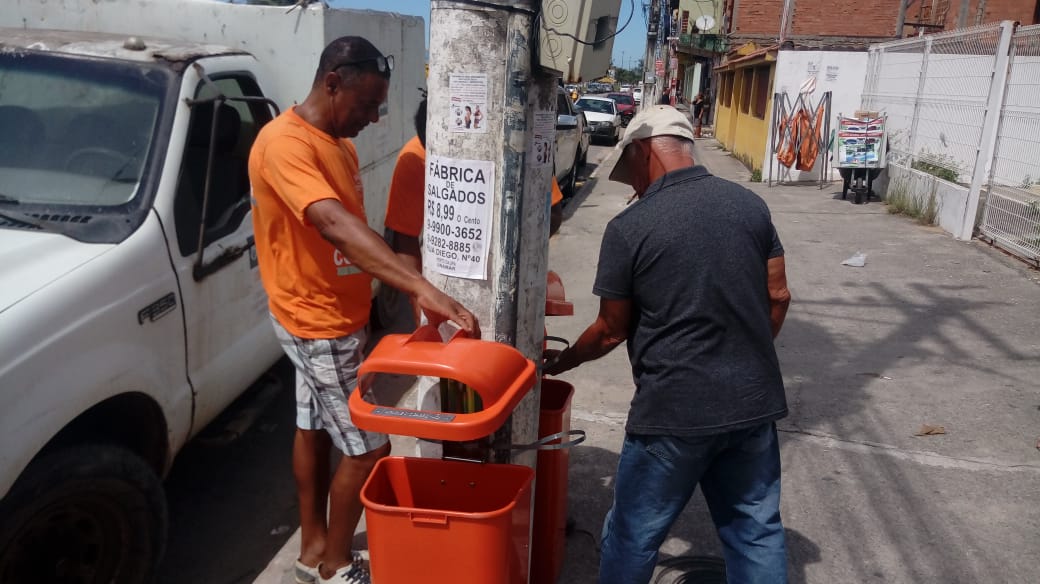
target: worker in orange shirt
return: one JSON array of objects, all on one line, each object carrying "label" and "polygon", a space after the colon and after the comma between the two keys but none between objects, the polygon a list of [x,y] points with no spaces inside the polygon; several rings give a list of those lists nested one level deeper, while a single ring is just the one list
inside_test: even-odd
[{"label": "worker in orange shirt", "polygon": [[[302,547],[294,569],[297,582],[370,584],[369,574],[350,546],[362,510],[360,490],[378,459],[390,453],[386,434],[360,430],[351,420],[346,401],[357,386],[356,375],[367,340],[372,276],[410,295],[432,321],[450,319],[472,335],[480,335],[475,315],[428,282],[414,266],[400,260],[379,236],[367,226],[358,155],[350,139],[379,118],[379,108],[386,98],[393,62],[363,37],[342,37],[329,44],[322,53],[310,92],[303,102],[283,113],[261,130],[249,155],[249,173],[253,195],[253,219],[261,281],[266,291],[275,332],[296,369],[296,430],[293,449],[293,470],[298,493]],[[329,466],[332,445],[345,454],[333,473]]]}]

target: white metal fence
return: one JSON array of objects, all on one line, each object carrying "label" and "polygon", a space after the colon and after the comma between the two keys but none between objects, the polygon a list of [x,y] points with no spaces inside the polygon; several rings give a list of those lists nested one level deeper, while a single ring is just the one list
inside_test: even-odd
[{"label": "white metal fence", "polygon": [[991,168],[980,230],[981,236],[1040,265],[1040,25],[1021,28],[1015,32],[1011,45],[1009,73],[1004,95],[993,161]]},{"label": "white metal fence", "polygon": [[932,197],[940,225],[961,239],[970,239],[975,232],[1030,261],[1040,262],[1040,25],[1016,29],[1013,23],[1005,22],[875,45],[871,48],[862,103],[863,109],[882,111],[888,115],[890,176],[904,185],[924,185],[917,196]]}]

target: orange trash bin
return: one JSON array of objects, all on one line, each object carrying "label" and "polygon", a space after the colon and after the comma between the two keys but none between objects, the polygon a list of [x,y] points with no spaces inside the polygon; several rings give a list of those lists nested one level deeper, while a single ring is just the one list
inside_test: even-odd
[{"label": "orange trash bin", "polygon": [[[531,584],[555,584],[559,577],[565,553],[568,483],[569,448],[554,450],[542,450],[537,453],[534,525],[532,544],[531,575]],[[541,382],[541,392],[538,437],[542,438],[558,433],[567,434],[570,430],[571,404],[574,388],[571,384],[560,380],[543,378]]]},{"label": "orange trash bin", "polygon": [[531,522],[531,490],[534,471],[522,465],[489,464],[431,459],[388,457],[378,462],[362,490],[361,497],[366,513],[372,580],[381,584],[528,584]]}]

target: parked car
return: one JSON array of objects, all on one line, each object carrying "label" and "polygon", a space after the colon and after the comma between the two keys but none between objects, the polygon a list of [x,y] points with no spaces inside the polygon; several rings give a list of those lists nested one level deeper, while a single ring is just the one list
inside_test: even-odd
[{"label": "parked car", "polygon": [[643,90],[641,86],[636,86],[632,92],[632,96],[634,101],[636,105],[640,105],[642,100]]},{"label": "parked car", "polygon": [[635,114],[635,109],[636,105],[633,96],[627,93],[610,93],[605,96],[614,100],[622,119],[622,126],[627,126],[629,122]]},{"label": "parked car", "polygon": [[555,141],[554,168],[556,178],[565,197],[570,198],[574,193],[578,170],[586,164],[590,138],[589,127],[585,115],[577,109],[563,87],[559,87],[557,103],[557,121]]},{"label": "parked car", "polygon": [[631,93],[633,89],[631,85],[625,84],[620,87],[620,91],[623,93]]},{"label": "parked car", "polygon": [[592,132],[592,137],[603,137],[609,139],[611,144],[616,144],[620,139],[622,120],[615,101],[607,97],[589,96],[584,96],[575,103],[576,107],[584,113]]}]

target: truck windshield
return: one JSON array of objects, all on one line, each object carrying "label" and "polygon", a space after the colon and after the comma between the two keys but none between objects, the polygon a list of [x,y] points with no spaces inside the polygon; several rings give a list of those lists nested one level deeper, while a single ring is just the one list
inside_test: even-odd
[{"label": "truck windshield", "polygon": [[3,195],[0,207],[15,205],[27,212],[49,208],[56,211],[77,212],[77,207],[89,207],[93,213],[125,205],[140,194],[153,144],[159,113],[171,75],[163,68],[149,64],[100,59],[78,58],[31,52],[0,52],[0,189]]}]

